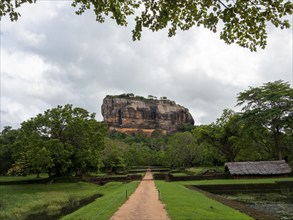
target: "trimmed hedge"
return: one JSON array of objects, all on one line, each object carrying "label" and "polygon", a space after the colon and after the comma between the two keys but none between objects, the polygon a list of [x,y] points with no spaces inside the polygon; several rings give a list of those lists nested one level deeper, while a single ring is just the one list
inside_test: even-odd
[{"label": "trimmed hedge", "polygon": [[84,180],[87,181],[95,183],[102,185],[109,182],[116,182],[114,181],[121,182],[128,182],[136,180],[141,180],[142,178],[142,176],[140,175],[129,175],[125,176],[111,176],[93,177],[85,177]]},{"label": "trimmed hedge", "polygon": [[185,176],[173,176],[172,174],[168,173],[160,173],[158,174],[154,174],[154,179],[158,180],[175,181],[182,181],[199,180],[204,180],[221,179],[232,179],[231,175],[227,174],[216,174],[204,176],[205,175],[197,176],[199,175]]},{"label": "trimmed hedge", "polygon": [[57,177],[53,178],[37,179],[28,180],[12,181],[0,182],[0,185],[10,185],[29,184],[44,184],[63,183],[73,183],[77,182],[86,181],[95,183],[102,184],[102,185],[109,182],[127,182],[137,180],[141,180],[143,176],[139,175],[129,175],[125,176],[112,176],[92,177]]},{"label": "trimmed hedge", "polygon": [[80,177],[55,177],[53,178],[34,179],[28,180],[10,181],[2,181],[1,180],[0,185],[11,185],[28,184],[42,184],[59,183],[71,183],[83,181],[84,180]]},{"label": "trimmed hedge", "polygon": [[293,181],[279,181],[281,182],[269,183],[265,183],[251,184],[253,183],[247,184],[228,184],[208,185],[200,185],[192,186],[190,187],[195,187],[208,192],[216,194],[233,194],[239,192],[248,192],[255,193],[259,192],[263,193],[270,192],[280,192],[284,191],[289,192],[293,192]]}]

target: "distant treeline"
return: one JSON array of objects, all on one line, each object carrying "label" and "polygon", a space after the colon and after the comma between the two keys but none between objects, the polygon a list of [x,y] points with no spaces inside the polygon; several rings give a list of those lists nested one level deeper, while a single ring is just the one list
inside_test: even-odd
[{"label": "distant treeline", "polygon": [[[151,100],[158,100],[158,98],[157,97],[152,95],[148,95],[148,97],[146,98],[142,96],[138,96],[133,94],[134,93],[122,93],[124,94],[116,95],[108,95],[105,97],[120,98],[131,99],[138,100],[142,100],[146,101]],[[159,100],[169,100],[168,98],[164,96],[165,97],[160,97]]]},{"label": "distant treeline", "polygon": [[8,126],[1,131],[0,138],[0,169],[1,175],[22,175],[47,173],[51,176],[68,176],[72,175],[79,176],[94,172],[108,172],[114,173],[125,171],[134,166],[143,166],[186,167],[222,165],[226,162],[233,161],[250,161],[284,159],[293,166],[293,90],[288,83],[277,81],[264,84],[259,87],[251,87],[246,91],[239,93],[237,105],[242,106],[242,112],[235,112],[229,109],[223,110],[223,114],[215,122],[206,125],[190,126],[182,125],[181,131],[175,134],[166,136],[157,131],[153,132],[151,137],[146,137],[139,133],[135,135],[128,135],[116,132],[108,133],[105,124],[95,120],[95,115],[82,108],[75,108],[71,105],[58,106],[34,117],[22,123],[20,129],[14,129]]}]

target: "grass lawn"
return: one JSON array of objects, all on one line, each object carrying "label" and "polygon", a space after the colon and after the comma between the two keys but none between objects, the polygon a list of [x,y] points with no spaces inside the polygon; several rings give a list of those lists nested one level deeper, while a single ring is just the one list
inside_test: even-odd
[{"label": "grass lawn", "polygon": [[126,184],[120,183],[109,183],[104,186],[102,190],[104,196],[99,198],[93,202],[62,218],[62,220],[85,220],[92,219],[105,220],[110,218],[114,213],[126,200],[126,190],[127,192],[128,198],[135,190],[138,185],[138,181],[134,181]]},{"label": "grass lawn", "polygon": [[[79,203],[80,200],[96,194],[103,194],[104,196],[97,199],[93,202],[62,218],[66,220],[73,220],[78,219],[80,220],[93,219],[105,220],[110,218],[114,213],[126,200],[126,190],[129,197],[133,193],[139,183],[136,181],[128,183],[113,182],[100,186],[90,183],[81,182],[77,183],[36,184],[10,185],[0,185],[0,219],[11,220],[18,220],[25,219],[28,215],[45,212],[51,215],[58,213],[66,204]],[[166,206],[169,215],[173,220],[190,219],[219,219],[236,219],[253,219],[248,216],[209,198],[198,192],[186,188],[184,185],[225,184],[273,183],[276,181],[293,181],[293,177],[288,178],[244,179],[209,180],[172,182],[156,181],[157,188],[160,190],[161,200]],[[23,178],[21,177],[11,177],[14,178]],[[34,175],[29,178],[35,178]]]},{"label": "grass lawn", "polygon": [[0,190],[1,194],[0,199],[0,219],[10,220],[18,220],[25,219],[28,215],[46,212],[50,215],[53,215],[60,212],[63,207],[68,204],[77,203],[82,199],[89,197],[96,194],[103,194],[105,198],[108,198],[112,192],[121,190],[121,195],[123,190],[129,187],[129,192],[136,187],[137,183],[131,183],[125,184],[116,182],[103,185],[105,186],[100,186],[90,183],[80,182],[78,183],[72,183],[42,184],[5,185],[1,185]]},{"label": "grass lawn", "polygon": [[156,185],[160,192],[160,196],[161,200],[165,205],[167,211],[171,219],[178,220],[186,220],[190,219],[195,220],[200,220],[204,219],[207,220],[211,219],[224,220],[243,220],[254,219],[242,213],[214,200],[208,198],[199,192],[188,189],[183,185],[177,182],[172,182],[156,181]]}]

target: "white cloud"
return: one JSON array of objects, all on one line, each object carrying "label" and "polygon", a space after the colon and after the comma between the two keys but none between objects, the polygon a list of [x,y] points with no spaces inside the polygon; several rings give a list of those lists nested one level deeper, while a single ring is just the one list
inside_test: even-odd
[{"label": "white cloud", "polygon": [[30,82],[34,82],[40,80],[40,76],[41,78],[43,72],[49,69],[50,69],[50,65],[46,64],[39,55],[35,54],[28,53],[21,51],[16,51],[10,52],[5,49],[4,48],[1,52],[1,56],[3,64],[1,66],[1,72],[8,74],[10,76],[17,77]]},{"label": "white cloud", "polygon": [[71,3],[70,1],[61,1],[41,0],[43,1],[39,1],[35,4],[23,4],[19,9],[20,15],[22,16],[18,19],[25,23],[25,25],[35,25],[43,22],[49,20],[51,20],[59,15],[59,14],[65,7],[69,7]]}]

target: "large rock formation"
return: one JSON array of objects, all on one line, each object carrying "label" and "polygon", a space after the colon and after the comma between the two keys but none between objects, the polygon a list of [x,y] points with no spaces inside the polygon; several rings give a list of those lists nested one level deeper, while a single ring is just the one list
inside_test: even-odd
[{"label": "large rock formation", "polygon": [[164,98],[160,100],[148,99],[141,97],[134,97],[132,93],[131,95],[107,96],[104,98],[102,106],[102,113],[105,123],[109,126],[110,130],[115,130],[127,133],[135,133],[138,131],[143,131],[147,135],[151,134],[153,131],[158,130],[165,134],[173,133],[177,131],[185,124],[193,125],[194,121],[188,109],[173,102]]}]

